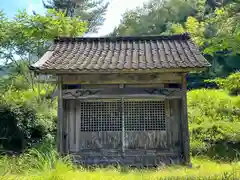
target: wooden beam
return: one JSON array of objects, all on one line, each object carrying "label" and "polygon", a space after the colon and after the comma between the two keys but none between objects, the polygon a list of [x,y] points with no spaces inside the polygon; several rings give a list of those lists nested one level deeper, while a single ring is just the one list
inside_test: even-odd
[{"label": "wooden beam", "polygon": [[129,97],[136,98],[145,98],[149,97],[149,98],[153,97],[160,98],[166,98],[171,99],[176,98],[180,98],[184,95],[183,94],[182,90],[178,88],[107,88],[103,89],[71,89],[63,90],[63,98],[66,99],[84,99],[105,98],[131,98]]},{"label": "wooden beam", "polygon": [[181,83],[181,74],[175,73],[157,73],[139,74],[135,74],[131,73],[133,74],[110,74],[112,75],[106,74],[92,74],[72,75],[64,75],[63,78],[63,83],[66,84],[149,84],[149,83],[153,84],[166,83]]},{"label": "wooden beam", "polygon": [[62,78],[60,75],[58,78],[58,93],[59,91],[58,100],[58,113],[57,130],[57,148],[59,153],[62,154],[64,153],[64,146],[63,142],[64,138],[63,139],[64,134],[63,129],[63,121],[64,123],[63,114],[63,101],[62,84]]},{"label": "wooden beam", "polygon": [[182,109],[182,119],[181,123],[182,141],[182,149],[184,161],[185,164],[190,164],[190,147],[189,134],[188,119],[187,102],[187,87],[186,74],[183,74],[182,77],[182,88],[183,94],[181,103]]}]

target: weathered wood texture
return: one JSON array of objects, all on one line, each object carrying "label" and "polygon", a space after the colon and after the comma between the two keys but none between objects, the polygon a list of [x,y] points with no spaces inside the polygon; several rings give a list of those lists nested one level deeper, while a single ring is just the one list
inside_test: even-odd
[{"label": "weathered wood texture", "polygon": [[126,149],[143,149],[147,150],[150,149],[161,150],[168,149],[167,146],[167,136],[166,131],[126,131],[125,134],[125,143]]},{"label": "weathered wood texture", "polygon": [[62,78],[60,75],[58,78],[58,87],[59,91],[57,92],[59,92],[58,99],[58,113],[57,130],[57,147],[58,151],[62,154],[64,151],[64,142],[63,135],[64,135],[63,131],[64,123],[63,125],[64,119],[63,115],[64,111],[63,106],[63,102],[62,85]]},{"label": "weathered wood texture", "polygon": [[[124,135],[124,143],[123,145],[122,138],[123,140],[121,128],[119,131],[103,131],[83,132],[80,127],[82,114],[85,109],[81,109],[81,100],[64,100],[65,105],[65,121],[67,122],[65,126],[66,142],[66,152],[75,155],[79,162],[102,164],[101,163],[110,163],[113,161],[128,164],[133,164],[158,165],[162,163],[170,164],[173,163],[177,163],[181,161],[180,157],[179,128],[180,117],[179,104],[180,100],[169,100],[166,104],[166,122],[167,130],[163,130],[133,131],[125,130]],[[126,112],[125,119],[126,123],[130,117],[129,114],[135,111]],[[109,118],[114,114],[104,116],[104,118]],[[137,107],[139,103],[132,104]],[[92,109],[96,109],[93,103]],[[88,117],[96,118],[96,115]],[[99,115],[101,120],[102,113],[100,113]],[[122,147],[124,145],[124,154]],[[77,157],[78,155],[82,158]],[[120,111],[119,115],[121,115]]]},{"label": "weathered wood texture", "polygon": [[[118,88],[122,85],[124,89],[125,88],[134,88],[138,87],[142,88],[140,87],[149,88],[163,88],[164,86],[165,85],[161,83],[157,83],[153,84],[149,82],[149,84],[83,84],[79,85],[81,86],[81,89],[95,89],[112,88]],[[67,89],[66,87],[65,89]]]},{"label": "weathered wood texture", "polygon": [[158,83],[181,83],[181,76],[177,73],[158,73],[138,74],[134,74],[128,73],[130,74],[96,74],[68,75],[63,75],[63,83],[66,84],[135,84],[133,83],[140,84],[146,84],[153,83],[151,84]]},{"label": "weathered wood texture", "polygon": [[67,89],[63,90],[63,98],[66,99],[88,99],[111,98],[149,98],[153,97],[153,98],[157,97],[162,98],[178,98],[180,99],[183,95],[181,89],[175,88],[106,88],[104,89]]},{"label": "weathered wood texture", "polygon": [[170,135],[169,134],[170,140],[170,144],[169,148],[172,149],[178,148],[179,151],[181,146],[180,143],[181,138],[180,131],[180,125],[181,117],[180,100],[174,99],[176,100],[172,100],[168,103],[170,103],[170,115],[169,126],[168,126],[170,130],[169,129]]},{"label": "weathered wood texture", "polygon": [[80,146],[77,150],[77,152],[85,149],[92,150],[98,150],[103,149],[101,150],[108,149],[118,149],[121,153],[122,144],[121,131],[111,132],[105,131],[101,131],[103,132],[80,132],[79,135],[81,137],[80,142]]},{"label": "weathered wood texture", "polygon": [[182,144],[182,151],[184,162],[184,163],[189,164],[190,162],[190,151],[189,134],[188,120],[187,103],[187,89],[186,74],[182,74],[182,88],[184,96],[182,97],[181,106],[181,115],[182,113],[181,119],[182,117],[181,126],[181,130],[182,134],[181,138]]},{"label": "weathered wood texture", "polygon": [[[141,153],[140,151],[133,151],[132,153],[126,152],[127,155],[123,157],[124,156],[115,156],[117,155],[112,156],[92,155],[85,156],[81,154],[72,154],[73,159],[74,163],[80,164],[95,165],[95,164],[102,165],[111,165],[109,164],[116,165],[121,165],[137,167],[154,167],[164,165],[178,164],[182,162],[182,160],[180,159],[178,154],[167,155],[167,151],[164,155],[148,155],[146,151]],[[128,154],[132,154],[133,155],[128,155]]]}]

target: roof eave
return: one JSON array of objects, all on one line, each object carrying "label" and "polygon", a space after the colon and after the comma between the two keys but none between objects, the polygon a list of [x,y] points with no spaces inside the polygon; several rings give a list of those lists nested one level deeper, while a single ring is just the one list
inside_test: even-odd
[{"label": "roof eave", "polygon": [[184,68],[158,69],[146,69],[142,70],[142,69],[137,70],[133,69],[129,70],[98,70],[94,71],[88,70],[67,70],[69,69],[64,70],[56,69],[42,69],[32,66],[30,66],[29,69],[40,74],[52,74],[56,75],[67,74],[122,74],[126,73],[127,74],[134,73],[138,74],[151,73],[179,73],[183,72],[184,73],[188,72],[197,71],[197,72],[206,70],[206,69],[211,66],[202,67]]}]

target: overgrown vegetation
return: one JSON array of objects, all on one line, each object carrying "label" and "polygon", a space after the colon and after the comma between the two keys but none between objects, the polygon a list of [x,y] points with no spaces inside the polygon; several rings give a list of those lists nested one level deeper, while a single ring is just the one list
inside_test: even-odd
[{"label": "overgrown vegetation", "polygon": [[[16,15],[14,19],[9,19],[2,13],[0,13],[0,60],[5,74],[6,75],[0,78],[1,85],[0,86],[0,141],[1,151],[4,153],[13,154],[22,152],[45,139],[51,141],[55,138],[56,120],[56,102],[50,96],[56,86],[42,83],[37,83],[33,73],[29,71],[28,66],[36,61],[45,51],[49,46],[52,40],[58,36],[68,36],[73,37],[83,35],[87,29],[87,22],[83,21],[78,17],[67,17],[64,12],[51,9],[44,15],[37,14],[33,15],[29,15],[26,11],[21,11]],[[38,58],[30,58],[33,56]]]},{"label": "overgrown vegetation", "polygon": [[[55,134],[57,109],[56,102],[49,99],[39,97],[37,90],[30,89],[26,89],[18,90],[13,84],[0,96],[0,125],[1,129],[0,134],[1,139],[0,144],[5,152],[13,152],[15,153],[20,152],[38,142],[46,138],[54,139]],[[46,95],[46,90],[42,89],[40,93],[43,97]],[[17,76],[16,78],[22,79]]]},{"label": "overgrown vegetation", "polygon": [[188,97],[188,103],[189,119],[191,135],[191,147],[193,155],[205,155],[214,158],[225,160],[239,159],[240,155],[240,97],[233,97],[229,95],[226,91],[220,90],[212,90],[203,89],[199,90],[194,90],[189,92]]},{"label": "overgrown vegetation", "polygon": [[77,167],[72,164],[70,157],[61,158],[51,146],[46,144],[46,143],[36,149],[32,149],[17,157],[0,157],[0,175],[2,175],[2,179],[58,179],[89,179],[93,180],[102,179],[131,179],[150,180],[171,179],[169,180],[190,179],[194,180],[196,179],[223,180],[221,179],[232,180],[237,180],[240,176],[239,172],[240,168],[240,164],[236,162],[229,163],[229,164],[211,161],[209,159],[197,157],[192,159],[193,164],[192,168],[178,166],[168,167],[160,167],[156,169],[132,169],[125,167],[111,167],[103,168],[97,167],[89,169],[81,167]]}]

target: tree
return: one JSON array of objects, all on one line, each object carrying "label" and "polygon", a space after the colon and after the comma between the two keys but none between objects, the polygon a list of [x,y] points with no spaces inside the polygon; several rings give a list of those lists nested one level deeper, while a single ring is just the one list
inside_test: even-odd
[{"label": "tree", "polygon": [[161,34],[174,33],[175,29],[182,33],[181,25],[183,27],[186,21],[189,16],[196,18],[197,21],[203,21],[207,18],[213,14],[216,9],[231,4],[236,0],[176,0],[150,0],[150,1],[135,9],[128,11],[124,13],[120,25],[115,28],[111,35],[132,35],[155,34]]},{"label": "tree", "polygon": [[188,16],[195,13],[194,4],[192,0],[152,0],[142,6],[132,10],[125,12],[121,21],[120,26],[116,27],[111,35],[134,35],[155,34],[160,34],[165,32],[170,23],[184,23]]},{"label": "tree", "polygon": [[87,23],[79,18],[77,17],[66,17],[64,12],[53,10],[49,10],[47,14],[43,16],[38,14],[33,15],[29,15],[24,11],[17,14],[14,19],[9,19],[2,13],[0,13],[0,53],[1,63],[6,60],[6,65],[0,69],[8,72],[8,76],[4,78],[0,76],[0,125],[1,129],[0,134],[0,138],[5,140],[0,141],[0,145],[4,150],[21,151],[37,142],[39,142],[48,137],[54,137],[56,124],[56,107],[57,103],[48,97],[55,88],[52,84],[36,83],[33,77],[33,73],[29,72],[28,66],[31,61],[28,57],[29,54],[34,54],[41,56],[45,51],[51,41],[58,36],[81,36],[87,31]]},{"label": "tree", "polygon": [[53,10],[49,10],[47,14],[43,16],[38,14],[34,15],[28,15],[26,11],[19,12],[13,20],[5,18],[3,14],[1,14],[0,21],[1,34],[0,35],[0,55],[1,59],[5,59],[7,63],[13,61],[17,60],[17,58],[24,59],[28,59],[29,54],[35,54],[40,57],[44,52],[49,42],[53,40],[56,36],[72,36],[70,37],[78,36],[82,36],[86,32],[87,28],[87,22],[83,21],[78,17],[70,18],[72,17],[66,17],[64,13],[60,11]]},{"label": "tree", "polygon": [[212,62],[213,66],[210,70],[215,73],[216,76],[226,76],[231,73],[240,69],[240,62],[239,60],[240,56],[239,51],[240,53],[240,1],[236,2],[227,5],[221,8],[216,8],[214,12],[201,21],[199,21],[193,17],[189,17],[186,23],[186,30],[191,33],[192,38],[201,48],[204,54],[208,54],[209,60]]},{"label": "tree", "polygon": [[61,10],[67,13],[66,14],[66,15],[71,17],[76,16],[80,16],[82,20],[83,20],[88,22],[88,31],[91,32],[96,32],[101,25],[102,25],[105,19],[104,16],[108,7],[109,3],[104,0],[93,0],[95,1],[89,0],[48,0],[47,2],[43,1],[44,7],[48,9],[52,9]]},{"label": "tree", "polygon": [[29,86],[34,84],[32,74],[25,68],[23,72],[23,69],[22,62],[28,62],[28,65],[33,63],[33,60],[29,58],[31,54],[41,57],[49,46],[49,45],[54,38],[60,36],[69,36],[74,37],[83,35],[87,29],[87,23],[83,21],[77,17],[66,17],[64,13],[60,11],[53,10],[49,10],[47,14],[43,16],[38,14],[34,15],[28,15],[26,11],[20,12],[16,15],[14,19],[7,19],[2,12],[0,15],[0,27],[1,31],[0,36],[0,58],[2,63],[5,62],[6,71],[11,72],[9,71],[14,65],[16,72],[20,72],[18,73],[25,77],[25,80],[29,82]]}]

